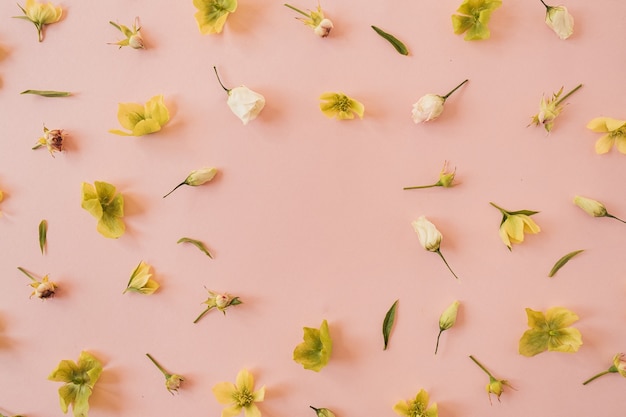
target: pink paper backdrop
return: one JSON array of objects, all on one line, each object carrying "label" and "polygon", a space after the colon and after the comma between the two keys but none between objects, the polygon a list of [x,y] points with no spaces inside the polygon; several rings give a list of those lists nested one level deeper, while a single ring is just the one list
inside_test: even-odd
[{"label": "pink paper backdrop", "polygon": [[[242,0],[220,35],[201,35],[196,26],[192,1],[63,0],[64,20],[46,28],[44,43],[37,43],[34,25],[12,17],[21,13],[13,1],[0,3],[0,141],[0,188],[6,195],[0,206],[0,412],[31,417],[60,416],[56,383],[45,379],[62,358],[76,360],[81,350],[93,352],[106,366],[91,398],[91,417],[147,415],[219,415],[221,409],[210,389],[217,381],[233,381],[239,369],[248,368],[268,393],[260,408],[265,417],[315,416],[308,406],[328,407],[339,416],[393,416],[392,405],[424,388],[439,405],[440,416],[621,416],[624,409],[626,380],[614,373],[583,387],[580,382],[610,366],[613,355],[626,349],[625,318],[626,226],[608,218],[593,219],[571,203],[577,193],[602,201],[613,215],[626,217],[622,180],[626,175],[625,154],[595,155],[594,144],[599,135],[584,128],[597,115],[626,119],[624,86],[626,2],[569,0],[566,4],[576,19],[575,35],[563,42],[544,24],[545,9],[539,1],[507,1],[493,13],[488,41],[468,42],[453,34],[450,19],[461,1],[323,1],[322,6],[336,26],[328,39],[319,39],[279,1]],[[530,359],[517,354],[518,340],[527,328],[525,307],[543,311],[559,305],[577,312],[584,343],[577,354],[546,352]],[[117,241],[97,234],[95,220],[79,206],[81,183],[97,180],[112,182],[125,197],[127,233]],[[142,102],[162,93],[173,117],[161,132],[138,138],[113,136],[118,102]],[[292,361],[292,350],[302,339],[302,326],[317,327],[327,318],[335,345],[330,364],[317,374]],[[245,126],[231,113],[211,70],[216,64],[226,86],[243,84],[265,95],[268,104],[258,119]],[[488,204],[492,201],[511,210],[530,209],[542,230],[509,252],[497,236],[501,214]],[[549,137],[540,127],[527,127],[542,95],[585,84],[570,100]],[[325,91],[342,91],[365,104],[365,119],[342,122],[325,118],[318,108],[318,96]],[[470,81],[447,101],[444,115],[429,124],[415,125],[410,118],[411,106],[424,93],[443,94],[467,77]],[[456,282],[436,255],[423,250],[409,222],[424,214],[443,232],[442,251],[461,279]],[[122,294],[131,273],[141,259],[150,264],[161,287],[155,295]],[[223,314],[212,312],[193,325],[207,295],[205,288],[237,294],[245,303]],[[67,151],[51,159],[45,150],[31,151],[44,125],[68,131]],[[138,51],[106,44],[122,39],[109,20],[128,25],[139,15],[147,50]],[[18,265],[39,275],[48,274],[61,288],[52,300],[29,299],[28,279],[17,270]],[[471,354],[515,387],[490,406],[484,388],[489,378],[467,358]],[[217,166],[221,172],[211,184],[181,188],[165,200],[161,197],[191,171],[204,166]],[[445,159],[457,170],[457,187],[404,191],[401,187],[434,181]],[[433,353],[440,314],[455,298],[462,302],[456,326],[443,334],[437,357]],[[188,378],[177,395],[168,395],[159,372],[144,356],[148,351],[170,370]],[[400,303],[388,350],[383,351],[381,327],[385,312],[397,298]],[[371,30],[372,24],[390,32],[405,42],[411,53],[405,58]],[[18,94],[27,88],[74,91],[72,98],[45,98]],[[577,249],[586,249],[550,280],[546,275],[558,257]],[[215,255],[213,261],[189,245],[175,244],[183,235],[204,241]],[[43,218],[49,222],[48,253],[40,255],[36,227]],[[293,1],[298,8],[315,8],[315,1]]]}]

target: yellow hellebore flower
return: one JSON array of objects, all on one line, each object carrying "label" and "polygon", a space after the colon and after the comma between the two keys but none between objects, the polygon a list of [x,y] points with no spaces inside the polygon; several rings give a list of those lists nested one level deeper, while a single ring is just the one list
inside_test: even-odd
[{"label": "yellow hellebore flower", "polygon": [[150,272],[151,266],[142,261],[141,261],[132,273],[126,289],[122,292],[125,293],[128,291],[136,292],[147,295],[153,294],[159,287],[159,284],[151,278],[152,274]]},{"label": "yellow hellebore flower", "polygon": [[119,238],[125,233],[125,225],[121,218],[124,216],[124,202],[122,194],[116,194],[116,188],[111,184],[99,181],[95,181],[93,186],[87,183],[82,183],[82,198],[81,207],[87,211],[98,220],[97,229],[99,233],[108,238]]},{"label": "yellow hellebore flower", "polygon": [[405,417],[438,417],[438,410],[436,402],[429,406],[429,395],[425,390],[421,389],[417,394],[415,398],[407,401],[402,400],[393,406],[393,410],[399,415]]},{"label": "yellow hellebore flower", "polygon": [[109,130],[110,133],[123,136],[141,136],[157,132],[169,121],[169,112],[166,106],[162,95],[153,96],[145,105],[134,103],[120,103],[118,106],[118,120],[124,128],[130,130],[131,133],[116,129]]},{"label": "yellow hellebore flower", "polygon": [[165,377],[165,385],[167,390],[173,395],[175,391],[179,389],[181,384],[184,380],[183,376],[176,374],[171,374],[166,371],[148,352],[146,355],[153,363],[163,374]]},{"label": "yellow hellebore flower", "polygon": [[207,305],[207,307],[194,321],[195,324],[207,313],[215,307],[225,315],[227,308],[233,305],[238,305],[243,303],[238,297],[234,297],[226,293],[218,293],[208,290],[209,296],[207,300],[202,303]]},{"label": "yellow hellebore flower", "polygon": [[562,307],[554,307],[548,309],[545,315],[541,312],[526,308],[529,330],[525,331],[519,342],[519,353],[525,356],[530,357],[543,352],[546,350],[572,353],[577,351],[582,344],[582,337],[580,331],[569,326],[578,320],[579,318],[575,313]]},{"label": "yellow hellebore flower", "polygon": [[126,38],[122,40],[112,44],[118,45],[120,49],[124,46],[129,46],[134,49],[144,49],[144,42],[142,36],[140,32],[141,28],[139,25],[139,19],[140,18],[136,17],[133,24],[132,29],[124,25],[117,24],[111,21],[109,23],[123,33]]},{"label": "yellow hellebore flower", "polygon": [[439,319],[439,333],[437,337],[436,347],[435,354],[437,354],[440,337],[443,331],[447,330],[451,328],[455,325],[457,317],[458,309],[460,305],[459,301],[455,300],[451,305],[447,307],[441,315]]},{"label": "yellow hellebore flower", "polygon": [[324,319],[319,329],[306,327],[303,328],[304,333],[303,337],[304,341],[295,347],[293,354],[294,361],[301,364],[304,368],[318,372],[328,364],[332,351],[332,340],[329,331],[328,322]]},{"label": "yellow hellebore flower", "polygon": [[217,401],[221,404],[230,406],[222,410],[221,417],[232,417],[238,415],[243,408],[246,417],[261,417],[260,411],[255,403],[264,401],[265,390],[265,386],[255,391],[254,388],[254,379],[252,374],[250,374],[248,370],[244,369],[238,373],[235,384],[228,382],[221,382],[215,385],[212,389]]},{"label": "yellow hellebore flower", "polygon": [[27,20],[33,23],[37,29],[39,42],[42,42],[43,38],[42,30],[44,25],[52,24],[58,22],[62,16],[62,8],[58,6],[54,6],[51,2],[45,4],[40,3],[36,0],[26,0],[25,6],[23,7],[18,4],[18,6],[24,14],[24,16],[14,16],[15,18],[19,18]]},{"label": "yellow hellebore flower", "polygon": [[48,377],[49,380],[66,383],[58,389],[61,409],[66,414],[71,404],[74,417],[87,417],[89,408],[88,400],[99,377],[103,369],[102,363],[95,357],[88,352],[82,350],[77,363],[70,360],[62,360],[57,367]]},{"label": "yellow hellebore flower", "polygon": [[44,126],[43,130],[44,136],[40,137],[32,149],[34,150],[44,146],[48,149],[49,153],[54,157],[54,152],[63,152],[63,142],[67,134],[62,129],[58,129],[50,130]]},{"label": "yellow hellebore flower", "polygon": [[361,119],[363,118],[365,109],[364,105],[356,100],[355,100],[340,92],[325,92],[319,98],[324,102],[320,103],[320,108],[324,115],[330,118],[335,118],[339,120],[353,119],[355,113]]},{"label": "yellow hellebore flower", "polygon": [[489,377],[489,382],[486,386],[486,391],[487,391],[490,403],[491,403],[491,394],[495,394],[500,402],[500,397],[504,389],[504,385],[514,389],[506,380],[500,380],[494,377],[487,368],[483,366],[480,362],[471,355],[470,354],[470,359],[484,371]]},{"label": "yellow hellebore flower", "polygon": [[580,196],[575,196],[573,201],[575,205],[576,205],[585,211],[585,212],[594,217],[607,217],[615,219],[623,223],[626,223],[625,221],[613,215],[608,213],[606,207],[602,203],[592,199]]},{"label": "yellow hellebore flower", "polygon": [[583,86],[580,83],[579,85],[562,97],[560,97],[563,91],[563,87],[556,93],[554,93],[551,99],[542,98],[540,104],[540,109],[539,113],[533,116],[531,123],[536,126],[543,125],[545,129],[548,133],[552,130],[555,120],[563,110],[564,106],[562,104],[565,100]]},{"label": "yellow hellebore flower", "polygon": [[590,378],[583,383],[584,386],[596,379],[600,377],[609,373],[619,373],[621,376],[626,377],[626,362],[623,352],[615,355],[613,359],[613,363],[609,369],[605,371],[599,373]]},{"label": "yellow hellebore flower", "polygon": [[312,28],[315,34],[320,37],[324,38],[328,36],[330,32],[334,27],[332,21],[324,16],[324,12],[318,2],[317,11],[313,11],[309,10],[309,14],[293,6],[288,4],[283,4],[287,7],[297,12],[306,17],[306,19],[298,17],[297,19],[301,21],[306,25]]},{"label": "yellow hellebore flower", "polygon": [[451,172],[447,171],[448,162],[446,160],[442,169],[440,172],[438,181],[435,184],[416,186],[404,187],[403,190],[420,189],[424,188],[441,187],[448,188],[453,186],[453,182],[455,177],[456,168]]},{"label": "yellow hellebore flower", "polygon": [[224,25],[230,13],[236,12],[237,6],[237,0],[193,0],[193,4],[198,10],[195,14],[195,18],[199,29],[202,34],[214,34],[221,33]]},{"label": "yellow hellebore flower", "polygon": [[457,10],[458,14],[452,15],[452,21],[454,33],[459,34],[465,33],[464,40],[483,40],[490,38],[490,32],[487,26],[490,20],[491,14],[495,9],[499,8],[502,4],[502,0],[464,0]]},{"label": "yellow hellebore flower", "polygon": [[607,117],[599,117],[591,120],[586,127],[595,132],[608,133],[599,139],[598,139],[595,145],[595,150],[597,154],[603,154],[608,152],[613,146],[615,144],[619,152],[626,155],[626,120],[619,120]]},{"label": "yellow hellebore flower", "polygon": [[503,215],[499,231],[500,237],[504,244],[511,250],[513,243],[522,243],[524,240],[524,232],[528,233],[535,234],[540,232],[540,227],[529,217],[538,213],[537,211],[523,210],[510,212],[502,208],[491,202],[490,204],[499,210]]}]

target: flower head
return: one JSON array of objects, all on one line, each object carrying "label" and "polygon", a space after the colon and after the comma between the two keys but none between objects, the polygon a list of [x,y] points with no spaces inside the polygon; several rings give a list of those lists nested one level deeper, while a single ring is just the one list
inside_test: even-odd
[{"label": "flower head", "polygon": [[320,37],[324,38],[328,36],[333,27],[334,27],[332,21],[324,16],[324,13],[319,3],[316,11],[309,10],[309,14],[295,7],[288,4],[283,4],[287,7],[299,13],[306,17],[304,18],[299,17],[295,19],[299,19],[306,25],[312,28],[315,34]]},{"label": "flower head", "polygon": [[150,272],[151,266],[142,261],[141,261],[132,273],[126,288],[122,293],[129,291],[147,295],[153,294],[159,287],[159,284],[151,278],[152,274]]},{"label": "flower head", "polygon": [[29,285],[34,289],[30,296],[30,297],[35,296],[38,298],[43,299],[54,297],[58,285],[50,280],[47,274],[40,281],[38,280],[24,269],[20,267],[17,268],[28,277],[33,281]]},{"label": "flower head", "polygon": [[448,188],[453,186],[453,182],[455,177],[456,168],[452,171],[447,171],[447,167],[448,163],[447,164],[447,160],[444,165],[439,174],[439,178],[437,182],[429,185],[425,185],[406,187],[402,188],[405,190],[416,189],[437,187],[441,187]]},{"label": "flower head", "polygon": [[37,29],[39,42],[42,42],[43,38],[42,30],[44,26],[58,22],[61,18],[62,14],[62,7],[56,6],[49,2],[45,4],[44,3],[40,3],[36,0],[26,0],[25,6],[23,7],[18,4],[18,6],[24,14],[23,16],[15,16],[16,18],[20,18],[32,22]]},{"label": "flower head", "polygon": [[490,32],[487,26],[490,20],[491,14],[495,9],[499,8],[502,4],[502,0],[464,0],[457,10],[458,14],[452,15],[452,22],[455,35],[465,33],[465,41],[473,40],[482,40],[490,38]]},{"label": "flower head", "polygon": [[116,129],[109,130],[110,133],[123,136],[141,136],[157,132],[168,122],[170,116],[162,95],[158,95],[153,97],[144,105],[136,103],[120,103],[118,106],[118,120],[121,125],[131,132],[126,132]]},{"label": "flower head", "polygon": [[178,390],[180,386],[184,379],[181,375],[175,374],[171,374],[166,371],[148,352],[146,355],[152,362],[163,374],[165,378],[165,385],[167,390],[172,394]]},{"label": "flower head", "polygon": [[451,305],[447,307],[441,315],[439,319],[439,333],[437,337],[437,341],[436,345],[435,354],[437,354],[440,336],[441,336],[442,332],[451,328],[455,325],[457,317],[458,309],[460,305],[459,301],[455,300]]},{"label": "flower head", "polygon": [[599,139],[598,139],[595,145],[595,150],[597,154],[603,154],[608,152],[613,146],[615,144],[619,152],[626,155],[626,120],[619,120],[607,117],[599,117],[593,119],[587,124],[587,128],[595,132],[608,133]]},{"label": "flower head", "polygon": [[447,98],[455,92],[459,88],[469,80],[466,79],[445,95],[439,95],[431,93],[422,96],[417,102],[413,104],[412,117],[413,120],[416,124],[437,119],[442,113],[444,109],[444,105]]},{"label": "flower head", "polygon": [[167,197],[170,194],[183,185],[198,186],[210,181],[214,178],[218,171],[216,168],[202,168],[197,170],[193,170],[186,178],[186,179],[171,190],[170,192],[163,196],[163,198]]},{"label": "flower head", "polygon": [[541,312],[526,308],[529,330],[525,331],[519,342],[519,353],[525,356],[531,357],[545,351],[576,352],[582,344],[582,337],[580,332],[576,328],[568,327],[580,318],[574,313],[562,307],[554,307],[548,309],[545,314]]},{"label": "flower head", "polygon": [[531,123],[536,126],[543,125],[545,129],[548,133],[552,130],[555,120],[563,110],[564,106],[562,104],[569,96],[583,86],[580,83],[579,85],[562,97],[560,97],[563,91],[563,86],[558,92],[553,94],[552,99],[548,98],[542,97],[540,104],[540,109],[539,113],[533,116]]},{"label": "flower head", "polygon": [[588,198],[580,196],[575,196],[573,201],[575,205],[576,205],[585,211],[585,212],[594,217],[607,217],[615,219],[623,223],[626,223],[625,221],[613,215],[608,213],[606,207],[601,202]]},{"label": "flower head", "polygon": [[247,370],[243,369],[238,373],[235,384],[228,382],[221,382],[215,385],[212,390],[217,401],[221,404],[229,406],[223,409],[221,417],[231,417],[239,414],[243,408],[246,417],[261,417],[261,413],[255,402],[263,402],[265,394],[265,386],[255,391],[253,375]]},{"label": "flower head", "polygon": [[623,353],[619,353],[614,356],[613,360],[613,364],[605,371],[599,373],[590,378],[583,383],[584,386],[596,379],[600,377],[609,373],[619,373],[621,376],[626,377],[626,361]]},{"label": "flower head", "polygon": [[491,403],[491,393],[497,396],[498,401],[500,401],[500,397],[504,390],[504,386],[509,386],[507,387],[514,388],[505,380],[500,380],[494,377],[488,369],[483,366],[480,362],[471,355],[470,354],[470,359],[482,369],[489,377],[489,382],[486,386],[486,391],[487,391],[490,403]]},{"label": "flower head", "polygon": [[511,250],[513,243],[522,243],[524,240],[524,232],[528,233],[535,234],[540,232],[540,227],[529,217],[539,212],[527,210],[513,211],[508,211],[500,207],[493,203],[489,203],[499,210],[503,215],[499,231],[500,237],[504,244]]},{"label": "flower head", "polygon": [[437,253],[439,255],[454,277],[458,279],[458,277],[452,270],[441,252],[440,247],[442,235],[433,223],[428,220],[425,216],[420,216],[419,218],[411,223],[423,248],[428,251]]},{"label": "flower head", "polygon": [[32,149],[37,149],[43,146],[47,147],[48,150],[54,158],[54,152],[63,152],[63,141],[67,134],[61,129],[49,130],[45,125],[43,129],[44,135],[40,137],[35,145]]},{"label": "flower head", "polygon": [[540,0],[546,8],[546,12],[545,21],[548,27],[552,29],[559,37],[561,39],[565,40],[573,34],[574,24],[574,19],[565,6],[549,6],[542,0]]},{"label": "flower head", "polygon": [[341,92],[325,92],[320,97],[321,102],[320,104],[320,108],[323,114],[330,118],[335,118],[339,120],[353,119],[355,114],[361,119],[363,118],[365,109],[364,105],[357,100],[353,99]]},{"label": "flower head", "polygon": [[87,183],[82,183],[82,198],[81,207],[87,211],[98,220],[97,229],[99,233],[108,238],[119,238],[125,233],[125,226],[122,218],[124,215],[124,203],[123,196],[116,192],[116,188],[111,184],[99,181],[95,181],[93,186]]},{"label": "flower head", "polygon": [[437,403],[432,403],[429,407],[429,395],[425,390],[421,389],[417,394],[415,398],[407,401],[402,400],[393,406],[393,410],[399,415],[405,417],[438,417],[438,412]]},{"label": "flower head", "polygon": [[324,319],[319,329],[306,327],[303,328],[304,333],[303,337],[304,341],[295,347],[293,354],[294,361],[301,364],[304,368],[318,372],[328,364],[332,351],[332,340],[329,331],[328,322]]},{"label": "flower head", "polygon": [[66,384],[59,388],[59,394],[61,409],[66,414],[71,404],[74,417],[87,417],[89,408],[88,400],[99,377],[103,369],[102,363],[96,357],[85,351],[81,352],[77,363],[70,360],[62,360],[57,367],[47,378],[52,381],[63,382]]},{"label": "flower head", "polygon": [[225,316],[227,308],[233,305],[238,305],[243,303],[238,297],[225,293],[219,293],[208,290],[209,296],[207,300],[202,303],[207,305],[207,307],[193,322],[196,323],[207,313],[214,308],[220,310]]},{"label": "flower head", "polygon": [[214,70],[220,86],[225,90],[228,96],[227,104],[233,113],[246,125],[258,116],[265,105],[265,98],[260,94],[242,85],[231,89],[226,88],[222,83],[216,68],[214,65]]},{"label": "flower head", "polygon": [[144,49],[144,42],[142,36],[140,32],[141,28],[139,25],[139,19],[140,18],[136,17],[133,24],[132,28],[127,27],[127,26],[115,23],[111,21],[109,23],[123,33],[126,38],[113,44],[118,45],[120,49],[124,46],[129,46],[134,49]]},{"label": "flower head", "polygon": [[195,14],[195,18],[199,29],[202,34],[214,34],[221,33],[228,17],[230,13],[234,13],[237,8],[237,0],[193,0],[193,4],[198,10]]}]

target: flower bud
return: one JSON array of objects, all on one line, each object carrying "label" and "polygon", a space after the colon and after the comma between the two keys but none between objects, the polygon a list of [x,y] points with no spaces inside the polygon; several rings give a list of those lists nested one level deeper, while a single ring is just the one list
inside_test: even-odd
[{"label": "flower bud", "polygon": [[227,308],[230,302],[230,298],[228,295],[224,294],[217,294],[215,298],[216,307],[221,310],[221,309]]},{"label": "flower bud", "polygon": [[598,201],[580,196],[575,196],[573,200],[575,204],[586,212],[590,215],[596,217],[603,217],[607,215],[607,211],[604,205]]},{"label": "flower bud", "polygon": [[227,103],[233,113],[242,121],[244,125],[247,125],[249,121],[254,120],[259,114],[265,105],[265,98],[260,94],[255,92],[244,86],[236,87],[228,91],[228,98]]},{"label": "flower bud", "polygon": [[447,330],[454,326],[455,322],[456,322],[458,310],[460,302],[456,300],[448,307],[447,307],[441,315],[439,320],[439,324],[440,330]]},{"label": "flower bud", "polygon": [[54,283],[47,280],[42,281],[44,282],[39,283],[35,289],[34,294],[38,298],[43,299],[53,297],[55,294],[56,285]]},{"label": "flower bud", "polygon": [[327,18],[324,18],[314,29],[314,33],[319,36],[323,38],[327,37],[334,26],[331,20]]},{"label": "flower bud", "polygon": [[486,390],[489,395],[494,394],[499,398],[503,391],[503,385],[501,381],[497,380],[494,378],[490,378],[490,381],[488,385],[487,383]]},{"label": "flower bud", "polygon": [[613,360],[613,366],[614,366],[616,370],[621,376],[626,377],[626,361],[624,358],[624,354],[619,353],[621,354],[616,354]]},{"label": "flower bud", "polygon": [[433,120],[440,116],[444,109],[444,98],[435,94],[426,94],[419,99],[413,106],[412,115],[413,120],[416,124],[422,122]]},{"label": "flower bud", "polygon": [[181,382],[185,380],[184,379],[181,375],[173,374],[166,378],[165,384],[168,391],[176,391],[180,388]]},{"label": "flower bud", "polygon": [[201,185],[213,179],[218,171],[216,168],[200,168],[202,169],[195,170],[190,173],[184,182],[188,185],[195,186]]},{"label": "flower bud", "polygon": [[130,36],[128,40],[128,43],[131,48],[136,49],[143,49],[144,47],[144,42],[142,37],[140,33],[138,31],[137,33]]},{"label": "flower bud", "polygon": [[558,35],[560,39],[566,39],[573,34],[574,19],[565,6],[548,6],[547,9],[545,21],[548,26]]},{"label": "flower bud", "polygon": [[411,223],[415,231],[422,246],[428,251],[435,252],[439,250],[442,237],[441,233],[437,229],[434,224],[427,220],[425,216],[421,216],[415,221]]}]

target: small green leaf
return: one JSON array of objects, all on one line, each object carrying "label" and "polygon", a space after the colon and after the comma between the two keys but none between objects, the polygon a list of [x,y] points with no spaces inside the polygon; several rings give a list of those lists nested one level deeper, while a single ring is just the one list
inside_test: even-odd
[{"label": "small green leaf", "polygon": [[30,94],[37,95],[45,97],[65,97],[72,96],[70,92],[59,91],[49,90],[30,90],[30,89],[22,92],[19,94]]},{"label": "small green leaf", "polygon": [[193,239],[185,237],[178,239],[177,243],[191,243],[204,253],[210,258],[213,259],[212,255],[211,254],[206,247],[203,242]]},{"label": "small green leaf", "polygon": [[389,338],[391,330],[395,321],[395,317],[397,306],[399,300],[396,300],[386,314],[383,323],[383,327],[382,332],[383,330],[384,344],[384,350],[386,350],[388,345]]},{"label": "small green leaf", "polygon": [[406,56],[409,53],[407,48],[402,42],[392,35],[386,32],[375,26],[371,26],[373,30],[386,40],[391,43],[394,48],[401,54]]},{"label": "small green leaf", "polygon": [[326,408],[318,408],[311,406],[309,407],[314,410],[316,413],[318,417],[335,417],[335,415],[333,412]]},{"label": "small green leaf", "polygon": [[549,277],[553,277],[559,269],[563,267],[568,261],[580,253],[584,251],[585,250],[576,250],[565,255],[557,261],[551,270],[548,276]]},{"label": "small green leaf", "polygon": [[43,253],[44,255],[45,246],[46,248],[47,234],[47,222],[45,219],[40,222],[38,229],[39,233],[39,243],[42,255]]}]

